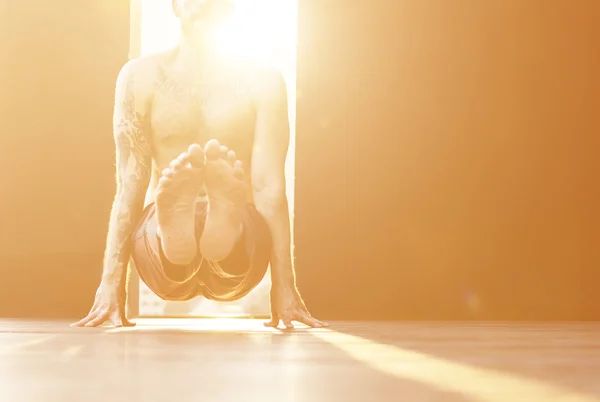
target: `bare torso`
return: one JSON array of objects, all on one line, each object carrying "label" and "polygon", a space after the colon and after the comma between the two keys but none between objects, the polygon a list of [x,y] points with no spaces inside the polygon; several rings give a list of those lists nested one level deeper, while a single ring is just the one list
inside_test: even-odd
[{"label": "bare torso", "polygon": [[[151,177],[145,200],[146,204],[156,201],[154,231],[160,229],[160,242],[165,257],[175,264],[188,265],[199,253],[209,261],[222,261],[231,253],[242,232],[246,200],[255,202],[256,210],[266,225],[258,224],[270,232],[271,243],[261,242],[270,248],[269,259],[273,279],[270,326],[277,326],[282,319],[288,329],[293,319],[317,328],[325,325],[310,316],[296,288],[290,248],[290,223],[285,192],[285,159],[289,143],[289,128],[286,91],[283,77],[272,69],[241,63],[205,63],[188,63],[179,51],[135,59],[123,67],[117,80],[113,121],[117,168],[117,192],[111,213],[102,281],[89,314],[75,325],[91,327],[100,325],[109,320],[115,325],[130,325],[125,316],[127,266],[132,255],[131,234],[141,224],[141,191],[148,179],[149,155],[152,160]],[[205,185],[208,191],[206,215],[201,238],[197,239],[195,215],[198,187]],[[162,172],[175,158],[187,151],[184,157],[191,165],[182,165],[181,160],[162,176]],[[223,145],[236,152],[235,162],[232,154],[222,155]],[[206,145],[205,152],[198,146],[191,144]],[[248,185],[242,181],[245,175]]]},{"label": "bare torso", "polygon": [[[211,71],[198,71],[185,63],[175,51],[161,55],[153,56],[153,62],[156,66],[155,78],[149,107],[152,132],[152,150],[153,164],[152,175],[146,198],[146,204],[154,201],[154,195],[162,170],[181,153],[186,151],[191,144],[196,143],[202,146],[210,139],[216,139],[236,152],[237,158],[243,162],[248,182],[256,118],[252,85],[252,70],[233,64],[223,64]],[[252,198],[249,190],[248,201]]]}]

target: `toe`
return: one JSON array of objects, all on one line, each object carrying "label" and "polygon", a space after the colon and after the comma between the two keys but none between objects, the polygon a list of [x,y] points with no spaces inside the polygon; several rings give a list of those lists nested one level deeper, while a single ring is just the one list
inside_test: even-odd
[{"label": "toe", "polygon": [[227,154],[227,159],[229,163],[233,165],[237,159],[236,154],[233,150],[229,150]]},{"label": "toe", "polygon": [[220,143],[216,140],[213,139],[208,141],[204,149],[204,150],[207,160],[215,160],[219,158],[221,153],[220,146],[221,148]]},{"label": "toe", "polygon": [[204,151],[200,145],[196,144],[192,144],[188,149],[188,159],[191,163],[193,166],[198,167],[202,166],[204,162]]},{"label": "toe", "polygon": [[186,152],[182,153],[175,159],[178,160],[180,163],[184,164],[188,162],[189,160],[190,155]]},{"label": "toe", "polygon": [[173,170],[170,168],[165,168],[161,173],[161,177],[170,178],[173,176]]},{"label": "toe", "polygon": [[236,160],[233,166],[233,173],[234,177],[241,180],[242,179],[243,179],[245,174],[244,173],[242,161]]},{"label": "toe", "polygon": [[158,183],[158,187],[163,189],[169,187],[172,182],[172,180],[167,176],[163,176],[159,179]]},{"label": "toe", "polygon": [[185,165],[177,158],[170,163],[170,169],[174,170],[172,171],[178,171]]},{"label": "toe", "polygon": [[224,159],[227,159],[228,151],[229,153],[229,148],[227,146],[221,145],[220,148],[220,157]]}]

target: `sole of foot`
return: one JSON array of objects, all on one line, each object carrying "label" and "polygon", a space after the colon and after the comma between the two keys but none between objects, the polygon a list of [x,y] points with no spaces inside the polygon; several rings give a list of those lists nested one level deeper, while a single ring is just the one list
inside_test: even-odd
[{"label": "sole of foot", "polygon": [[225,259],[230,253],[242,232],[242,219],[247,193],[247,185],[245,179],[245,175],[241,161],[237,160],[235,152],[222,145],[217,140],[210,140],[204,148],[205,160],[203,178],[208,200],[207,216],[203,233],[200,242],[200,250],[204,258],[213,261],[219,261]]},{"label": "sole of foot", "polygon": [[182,154],[171,162],[169,167],[163,170],[156,192],[156,216],[158,224],[158,230],[163,251],[168,260],[174,264],[183,265],[190,263],[195,257],[197,252],[197,243],[195,235],[195,222],[196,200],[202,187],[205,156],[201,145],[193,144]]}]

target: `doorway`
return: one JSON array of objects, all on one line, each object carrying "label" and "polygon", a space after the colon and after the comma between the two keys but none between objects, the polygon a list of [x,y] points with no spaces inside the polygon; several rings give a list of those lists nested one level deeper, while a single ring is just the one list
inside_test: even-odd
[{"label": "doorway", "polygon": [[[296,97],[296,56],[297,0],[233,0],[235,11],[231,22],[221,39],[220,45],[228,51],[237,52],[244,57],[276,67],[283,75],[287,85],[290,127],[290,145],[286,162],[287,195],[289,206],[291,223],[293,228],[294,203],[295,127]],[[270,275],[268,273],[259,286],[252,292],[241,300],[230,303],[218,303],[202,298],[197,298],[187,302],[168,302],[156,297],[140,280],[138,297],[139,303],[138,315],[143,317],[180,316],[261,316],[269,314]],[[179,24],[172,11],[170,1],[144,0],[132,0],[131,25],[131,57],[155,53],[175,46],[179,37]]]}]

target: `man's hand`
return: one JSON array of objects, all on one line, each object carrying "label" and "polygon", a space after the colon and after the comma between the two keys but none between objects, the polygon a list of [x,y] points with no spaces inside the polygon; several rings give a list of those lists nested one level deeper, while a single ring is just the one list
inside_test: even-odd
[{"label": "man's hand", "polygon": [[294,328],[292,321],[296,321],[304,324],[310,327],[315,328],[327,327],[328,324],[312,317],[308,311],[296,287],[292,286],[283,287],[279,286],[273,286],[271,293],[271,321],[265,323],[265,326],[277,328],[281,319],[287,329]]},{"label": "man's hand", "polygon": [[96,327],[101,325],[108,321],[116,327],[130,327],[136,325],[127,320],[125,311],[126,303],[126,295],[125,286],[118,284],[110,284],[102,282],[97,290],[94,304],[86,317],[78,322],[71,325],[73,327]]}]

